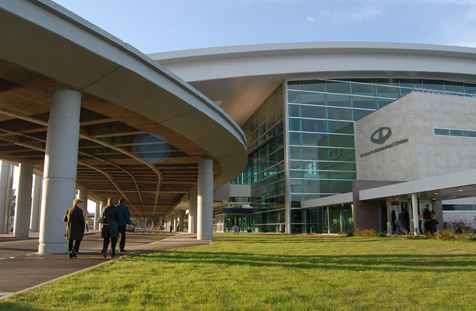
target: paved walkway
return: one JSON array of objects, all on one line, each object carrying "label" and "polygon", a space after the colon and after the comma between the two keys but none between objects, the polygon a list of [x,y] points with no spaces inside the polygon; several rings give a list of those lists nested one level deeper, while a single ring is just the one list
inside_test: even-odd
[{"label": "paved walkway", "polygon": [[[16,239],[9,235],[0,234],[0,300],[20,292],[39,286],[57,279],[100,264],[111,260],[109,257],[105,259],[101,254],[102,242],[99,232],[90,231],[84,238],[81,244],[80,251],[77,258],[69,259],[66,254],[51,254],[45,255],[37,253],[38,245],[38,234],[30,234],[30,238]],[[126,247],[127,253],[121,253],[116,250],[116,258],[133,253],[165,250],[169,249],[202,245],[208,245],[210,241],[196,241],[196,234],[180,233],[171,233],[163,231],[142,230],[126,235]]]}]

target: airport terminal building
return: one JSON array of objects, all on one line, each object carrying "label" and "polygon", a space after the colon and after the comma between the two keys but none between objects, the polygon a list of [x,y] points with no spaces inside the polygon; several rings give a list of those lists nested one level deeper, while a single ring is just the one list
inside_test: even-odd
[{"label": "airport terminal building", "polygon": [[[250,202],[230,208],[215,207],[215,231],[229,231],[232,216],[239,216],[244,229],[255,232],[332,233],[359,228],[386,232],[391,213],[406,210],[414,220],[427,208],[436,212],[440,230],[448,222],[461,222],[476,228],[475,190],[463,175],[475,169],[476,127],[473,120],[476,113],[476,50],[468,48],[411,44],[333,42],[329,43],[291,43],[203,49],[152,54],[152,58],[174,72],[218,104],[241,126],[247,138],[248,154],[248,168],[231,184],[250,185]],[[231,197],[228,201],[247,201]],[[375,191],[372,195],[365,197],[366,192]]]},{"label": "airport terminal building", "polygon": [[[197,234],[197,239],[212,240],[213,232],[232,231],[231,218],[238,216],[241,231],[295,233],[334,233],[358,228],[390,233],[393,212],[407,211],[410,219],[416,219],[426,209],[435,210],[440,228],[457,221],[476,228],[476,162],[476,128],[473,119],[476,114],[476,48],[397,43],[331,42],[285,43],[212,48],[145,54],[50,0],[0,1],[0,161],[0,232],[6,232],[9,218],[7,204],[11,198],[11,164],[20,166],[13,237],[27,237],[30,232],[39,231],[39,253],[60,253],[66,251],[62,217],[79,190],[79,198],[105,203],[109,196],[126,198],[132,217],[164,220],[166,229],[182,231],[186,222],[188,232]],[[419,230],[416,220],[408,231]],[[97,204],[95,215],[101,214]]]}]

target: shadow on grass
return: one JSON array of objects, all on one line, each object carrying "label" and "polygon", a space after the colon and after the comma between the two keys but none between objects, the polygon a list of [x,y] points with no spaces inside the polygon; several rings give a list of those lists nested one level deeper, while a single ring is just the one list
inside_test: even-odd
[{"label": "shadow on grass", "polygon": [[330,269],[335,270],[404,272],[408,271],[415,272],[428,272],[429,270],[437,270],[443,272],[442,270],[447,269],[452,272],[475,272],[476,266],[474,259],[474,255],[469,254],[457,255],[418,255],[408,254],[386,255],[337,255],[333,256],[325,255],[321,256],[317,255],[271,255],[247,253],[225,253],[203,252],[182,252],[166,251],[158,253],[148,253],[146,258],[174,263],[201,264],[213,264],[229,266],[236,265],[245,265],[263,267],[274,267],[308,269]]},{"label": "shadow on grass", "polygon": [[20,311],[38,311],[43,309],[40,309],[32,307],[26,307],[24,306],[20,303],[12,303],[0,300],[0,309],[3,311],[11,310]]}]

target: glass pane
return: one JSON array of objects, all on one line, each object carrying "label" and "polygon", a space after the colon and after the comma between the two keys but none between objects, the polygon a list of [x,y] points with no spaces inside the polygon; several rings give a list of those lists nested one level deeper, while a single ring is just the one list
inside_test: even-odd
[{"label": "glass pane", "polygon": [[301,154],[301,148],[297,147],[290,147],[290,157],[291,159],[295,159],[299,160],[302,159]]},{"label": "glass pane", "polygon": [[294,119],[290,118],[289,120],[289,124],[290,130],[295,131],[300,131],[301,129],[301,120],[299,119]]},{"label": "glass pane", "polygon": [[354,96],[353,98],[352,96],[353,106],[353,107],[360,108],[376,109],[377,107],[377,99],[373,98],[363,97],[358,97]]},{"label": "glass pane", "polygon": [[378,86],[377,91],[379,97],[398,98],[400,95],[399,88],[394,87]]},{"label": "glass pane", "polygon": [[328,117],[329,119],[348,120],[352,120],[352,110],[348,109],[334,108],[328,108]]},{"label": "glass pane", "polygon": [[355,109],[354,111],[353,109],[354,115],[354,119],[355,121],[359,120],[364,117],[370,114],[375,111],[369,110],[359,110]]},{"label": "glass pane", "polygon": [[327,92],[331,93],[335,93],[350,94],[350,83],[334,82],[327,81],[326,84],[327,88]]},{"label": "glass pane", "polygon": [[463,84],[462,83],[454,82],[445,82],[445,90],[447,91],[460,92],[464,92]]},{"label": "glass pane", "polygon": [[324,119],[327,118],[326,115],[326,109],[325,107],[313,106],[301,106],[302,116],[302,117],[313,118],[320,118]]},{"label": "glass pane", "polygon": [[292,145],[301,145],[301,134],[299,133],[292,132],[290,133],[289,134],[289,144]]},{"label": "glass pane", "polygon": [[301,90],[316,91],[321,92],[325,92],[325,82],[323,81],[301,81],[300,84],[300,88]]},{"label": "glass pane", "polygon": [[450,135],[450,131],[447,129],[439,129],[435,128],[434,131],[435,135],[441,135],[448,136]]},{"label": "glass pane", "polygon": [[339,135],[329,135],[328,138],[329,136],[328,142],[329,140],[329,146],[338,147],[346,147],[353,148],[354,146],[354,140],[353,136]]},{"label": "glass pane", "polygon": [[400,95],[403,96],[409,93],[411,93],[411,89],[405,88],[400,88]]},{"label": "glass pane", "polygon": [[376,79],[376,83],[378,84],[394,86],[399,86],[399,80],[397,79]]},{"label": "glass pane", "polygon": [[378,103],[379,109],[393,102],[395,100],[389,99],[378,99]]},{"label": "glass pane", "polygon": [[351,107],[351,98],[350,96],[334,95],[327,95],[327,105],[330,106],[349,107]]},{"label": "glass pane", "polygon": [[353,134],[353,124],[349,122],[333,121],[329,121],[328,124],[330,133],[336,132],[341,133]]},{"label": "glass pane", "polygon": [[464,131],[462,130],[450,130],[450,135],[453,136],[465,136],[464,133]]},{"label": "glass pane", "polygon": [[376,91],[375,85],[361,84],[352,83],[352,94],[362,95],[371,96],[375,96],[375,89]]},{"label": "glass pane", "polygon": [[301,93],[293,91],[289,91],[288,94],[288,102],[291,103],[299,103],[299,94]]},{"label": "glass pane", "polygon": [[330,178],[333,179],[356,179],[356,173],[354,172],[331,172],[330,174]]},{"label": "glass pane", "polygon": [[464,90],[465,88],[465,93],[476,93],[476,85],[472,84],[465,84]]},{"label": "glass pane", "polygon": [[420,87],[422,86],[422,82],[421,80],[413,79],[401,79],[400,82],[400,86],[405,87],[413,88],[414,87]]},{"label": "glass pane", "polygon": [[467,131],[467,136],[470,137],[476,137],[476,131]]},{"label": "glass pane", "polygon": [[311,145],[316,146],[314,145],[319,145],[319,142],[323,141],[323,140],[327,142],[327,141],[325,138],[325,134],[318,134],[306,133],[302,133],[302,144],[305,145]]},{"label": "glass pane", "polygon": [[289,116],[293,117],[300,117],[301,115],[301,106],[297,105],[290,104],[288,107],[289,107]]},{"label": "glass pane", "polygon": [[324,105],[325,105],[325,95],[326,94],[301,92],[301,103],[309,104]]},{"label": "glass pane", "polygon": [[303,119],[302,122],[302,131],[319,132],[326,132],[326,125],[327,121],[319,120],[313,120]]},{"label": "glass pane", "polygon": [[330,170],[347,171],[355,171],[356,169],[355,163],[341,162],[329,162],[329,166]]},{"label": "glass pane", "polygon": [[442,90],[444,90],[444,85],[443,81],[431,80],[423,80],[423,87],[427,89]]},{"label": "glass pane", "polygon": [[288,81],[288,89],[292,89],[299,90],[299,81]]}]

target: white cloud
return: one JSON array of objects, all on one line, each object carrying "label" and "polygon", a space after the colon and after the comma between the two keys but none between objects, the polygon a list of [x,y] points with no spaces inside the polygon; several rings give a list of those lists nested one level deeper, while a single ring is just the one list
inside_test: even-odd
[{"label": "white cloud", "polygon": [[369,6],[364,6],[360,12],[356,13],[351,15],[350,18],[355,21],[361,21],[370,17],[382,15],[382,10],[373,6],[367,7]]},{"label": "white cloud", "polygon": [[307,15],[306,20],[310,22],[314,21],[314,18],[310,17],[312,16],[308,16]]}]

